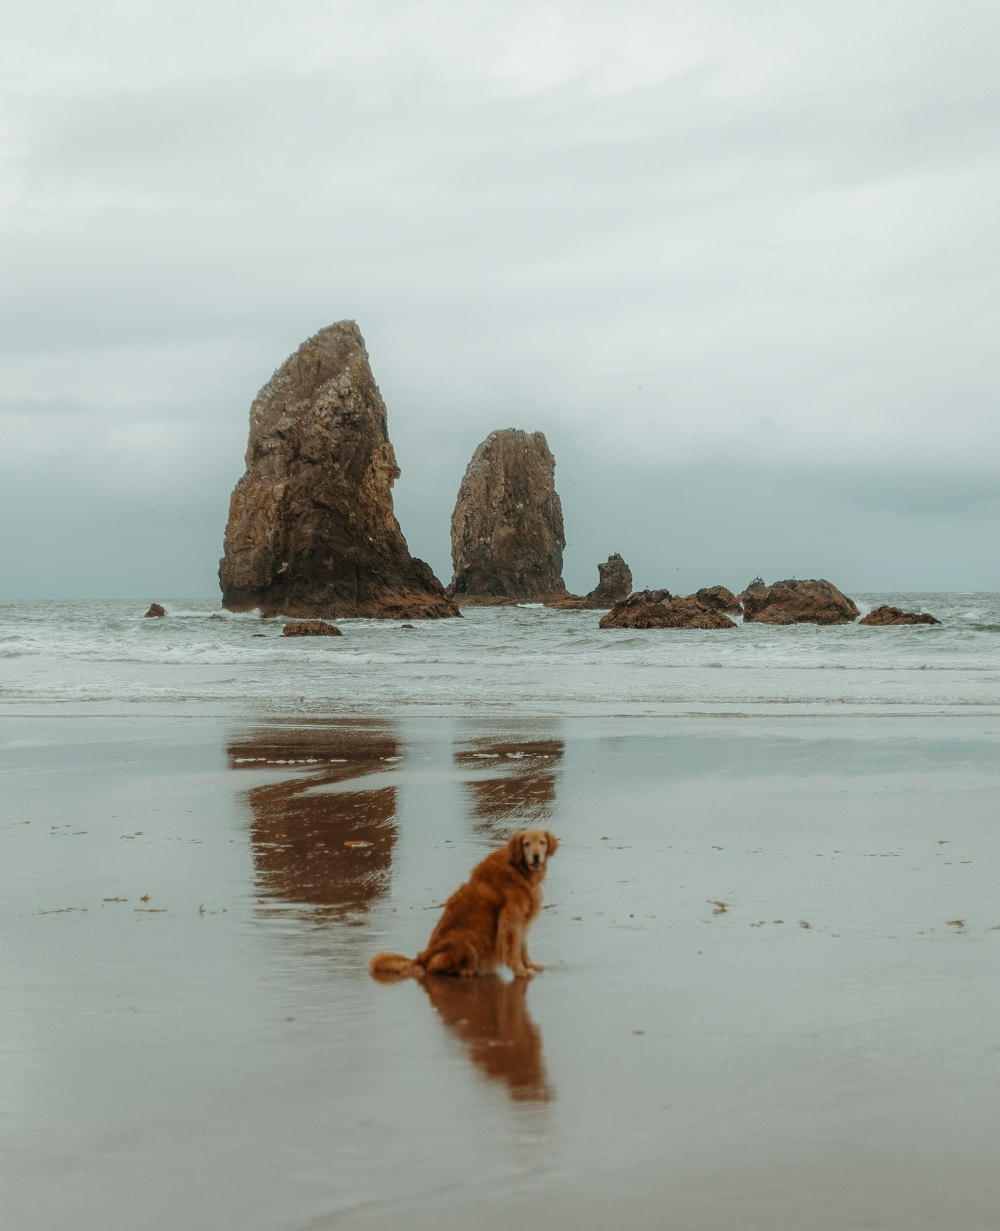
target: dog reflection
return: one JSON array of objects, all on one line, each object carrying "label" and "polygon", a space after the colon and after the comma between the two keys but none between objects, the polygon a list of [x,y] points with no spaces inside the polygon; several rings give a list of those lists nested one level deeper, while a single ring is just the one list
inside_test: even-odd
[{"label": "dog reflection", "polygon": [[419,984],[427,993],[438,1014],[451,1033],[462,1042],[475,1066],[489,1079],[505,1084],[512,1098],[519,1101],[547,1101],[555,1096],[547,1078],[543,1056],[541,1031],[529,1014],[526,999],[530,981],[523,979],[505,980],[495,974],[467,979],[428,974]]}]

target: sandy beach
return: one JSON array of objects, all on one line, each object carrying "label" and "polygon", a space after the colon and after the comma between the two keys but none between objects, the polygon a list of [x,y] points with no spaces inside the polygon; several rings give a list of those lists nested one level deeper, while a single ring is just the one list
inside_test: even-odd
[{"label": "sandy beach", "polygon": [[[1,1166],[7,1225],[26,1230],[340,1231],[345,1228],[669,1227],[684,1231],[994,1230],[1000,1219],[995,1153],[1000,1127],[999,719],[967,717],[433,719],[249,722],[220,717],[9,717],[1,719],[4,958]],[[426,941],[440,905],[478,859],[521,824],[545,824],[560,837],[531,951],[548,968],[530,983],[500,979],[383,986],[368,978],[366,959],[381,947],[414,954]]]}]

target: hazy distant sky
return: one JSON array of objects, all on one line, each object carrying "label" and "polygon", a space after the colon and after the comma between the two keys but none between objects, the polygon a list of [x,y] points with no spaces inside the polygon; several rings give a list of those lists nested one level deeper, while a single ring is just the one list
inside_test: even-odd
[{"label": "hazy distant sky", "polygon": [[0,515],[0,597],[134,597],[143,601],[214,595],[230,492],[243,471],[250,401],[275,368],[315,330],[345,317],[361,325],[402,473],[395,508],[411,550],[450,580],[449,518],[466,463],[493,428],[544,431],[554,455],[568,538],[564,577],[575,591],[597,584],[596,562],[622,551],[639,586],[744,585],[752,577],[826,577],[847,590],[1000,589],[1000,244],[1000,7],[995,0],[685,0],[210,0],[4,0],[0,53]]}]

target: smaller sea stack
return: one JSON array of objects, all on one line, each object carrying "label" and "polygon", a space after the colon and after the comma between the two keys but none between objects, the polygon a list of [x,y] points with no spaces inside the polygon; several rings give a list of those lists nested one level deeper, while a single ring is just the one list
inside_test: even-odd
[{"label": "smaller sea stack", "polygon": [[547,602],[567,595],[562,573],[565,542],[561,504],[554,483],[555,460],[542,433],[510,428],[494,432],[476,448],[461,484],[452,518],[451,537],[454,574],[447,593],[460,604],[519,602]]}]

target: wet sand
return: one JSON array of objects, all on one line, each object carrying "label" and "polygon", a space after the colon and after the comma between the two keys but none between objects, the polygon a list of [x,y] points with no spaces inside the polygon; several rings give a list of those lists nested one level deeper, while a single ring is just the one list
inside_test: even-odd
[{"label": "wet sand", "polygon": [[[992,1231],[1000,1222],[996,1145],[1000,1132],[1000,826],[1000,721],[995,718],[419,720],[258,724],[220,718],[0,718],[3,960],[0,1168],[6,1225],[27,1231],[431,1229],[545,1227],[768,1231],[845,1231],[868,1228]],[[478,859],[519,825],[543,823],[561,838],[530,947],[548,969],[529,983],[496,979],[379,985],[366,975],[366,959],[380,947],[414,953],[425,944],[440,904]]]}]

